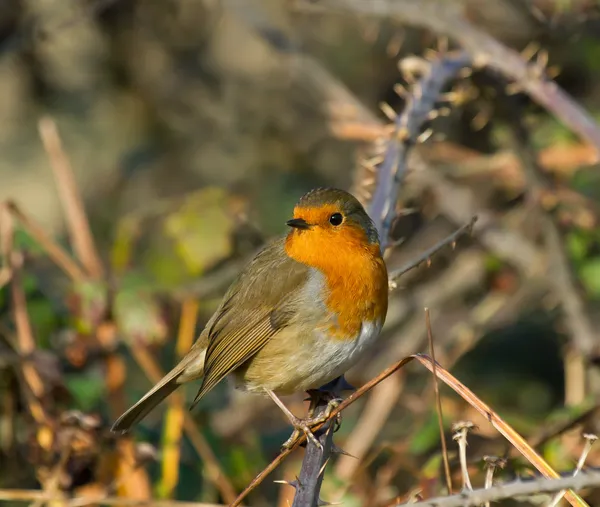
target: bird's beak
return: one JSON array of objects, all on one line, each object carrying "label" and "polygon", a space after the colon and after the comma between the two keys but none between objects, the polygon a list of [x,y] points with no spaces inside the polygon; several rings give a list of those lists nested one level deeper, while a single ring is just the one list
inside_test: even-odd
[{"label": "bird's beak", "polygon": [[305,230],[310,229],[311,226],[304,219],[300,218],[296,218],[289,220],[285,223],[290,227],[302,230]]}]

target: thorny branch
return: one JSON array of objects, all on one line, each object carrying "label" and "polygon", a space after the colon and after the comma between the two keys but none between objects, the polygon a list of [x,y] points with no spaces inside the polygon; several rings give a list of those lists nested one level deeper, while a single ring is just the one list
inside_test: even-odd
[{"label": "thorny branch", "polygon": [[[408,102],[402,114],[397,116],[394,133],[388,143],[383,163],[378,169],[376,190],[370,208],[370,214],[373,218],[381,239],[381,248],[384,253],[389,243],[389,234],[395,214],[396,203],[403,178],[406,174],[407,158],[410,147],[416,144],[423,127],[443,88],[452,77],[469,62],[464,54],[443,56],[432,63],[427,74],[415,85]],[[316,507],[320,502],[319,493],[325,467],[330,458],[333,441],[333,432],[327,431],[318,436],[322,449],[308,441],[299,480],[291,484],[297,489],[293,507]],[[322,413],[328,405],[324,400],[317,405],[315,414]],[[397,276],[393,276],[390,283],[390,288],[395,287]]]},{"label": "thorny branch", "polygon": [[395,120],[395,128],[386,150],[384,161],[377,169],[377,183],[370,209],[370,214],[379,230],[382,243],[382,251],[387,248],[389,240],[389,233],[396,215],[395,207],[400,186],[407,172],[407,161],[410,148],[417,143],[424,123],[429,119],[429,115],[434,108],[441,92],[446,83],[464,67],[469,64],[469,57],[462,52],[457,55],[448,55],[440,58],[432,63],[429,73],[422,78],[413,88],[403,111]]},{"label": "thorny branch", "polygon": [[304,1],[299,4],[304,9],[324,9],[395,19],[411,25],[430,29],[439,36],[446,36],[456,41],[470,56],[474,66],[483,66],[499,72],[515,84],[514,89],[521,90],[554,115],[573,131],[600,150],[600,128],[590,115],[553,81],[546,76],[544,70],[524,60],[519,53],[505,46],[494,38],[471,24],[465,19],[456,3],[445,0],[372,0],[365,2],[361,0],[321,0],[316,4]]}]

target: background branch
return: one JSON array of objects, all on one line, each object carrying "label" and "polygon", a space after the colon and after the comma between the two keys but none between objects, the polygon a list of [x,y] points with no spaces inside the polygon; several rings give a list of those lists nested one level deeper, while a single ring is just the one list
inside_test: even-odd
[{"label": "background branch", "polygon": [[372,0],[365,2],[358,0],[321,0],[316,4],[300,0],[299,5],[304,9],[326,9],[355,14],[376,16],[387,19],[395,19],[405,24],[426,28],[437,34],[449,37],[458,43],[469,55],[475,67],[484,66],[499,72],[506,78],[514,82],[517,89],[527,93],[531,98],[553,114],[569,128],[600,150],[600,127],[590,115],[553,81],[547,78],[544,67],[532,65],[526,61],[515,51],[505,46],[488,34],[467,21],[461,11],[459,3],[445,0]]}]

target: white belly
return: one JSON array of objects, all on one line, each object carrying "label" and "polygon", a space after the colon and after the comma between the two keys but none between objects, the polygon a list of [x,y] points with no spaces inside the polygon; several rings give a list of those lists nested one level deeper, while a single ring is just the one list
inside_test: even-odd
[{"label": "white belly", "polygon": [[302,390],[315,389],[336,378],[343,374],[355,364],[368,347],[374,343],[380,333],[382,325],[380,321],[371,322],[365,321],[358,336],[355,340],[339,340],[324,336],[320,336],[315,340],[311,359],[296,364],[295,368],[298,372],[299,384]]}]

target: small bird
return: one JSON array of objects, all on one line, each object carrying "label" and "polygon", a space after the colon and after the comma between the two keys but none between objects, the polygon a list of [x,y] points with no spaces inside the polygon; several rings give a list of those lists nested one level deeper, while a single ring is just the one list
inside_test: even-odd
[{"label": "small bird", "polygon": [[294,416],[278,397],[302,391],[313,391],[343,375],[376,340],[385,321],[388,302],[388,279],[386,266],[381,254],[378,234],[374,224],[357,199],[345,191],[331,188],[319,188],[306,193],[295,206],[292,219],[286,221],[291,231],[284,237],[273,241],[257,254],[231,285],[219,306],[190,350],[170,372],[113,424],[112,431],[126,432],[181,384],[201,379],[202,383],[192,406],[228,375],[232,375],[238,388],[254,393],[267,394],[280,407],[294,427],[294,433],[284,446],[290,447],[300,431],[316,442],[310,428],[326,419],[335,405],[335,396],[325,414],[315,418],[300,419]]}]

